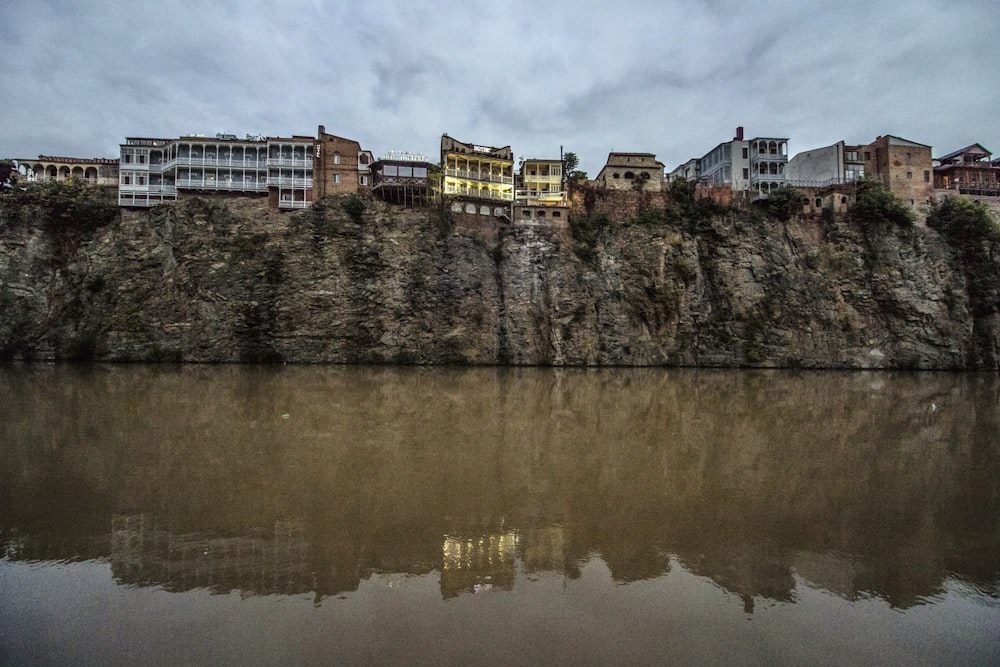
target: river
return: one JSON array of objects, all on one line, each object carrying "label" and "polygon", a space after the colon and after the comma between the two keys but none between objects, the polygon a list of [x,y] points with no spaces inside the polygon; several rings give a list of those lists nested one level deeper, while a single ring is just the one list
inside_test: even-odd
[{"label": "river", "polygon": [[1000,663],[1000,379],[992,374],[606,369],[0,364],[0,659],[3,665],[492,664],[988,665]]}]

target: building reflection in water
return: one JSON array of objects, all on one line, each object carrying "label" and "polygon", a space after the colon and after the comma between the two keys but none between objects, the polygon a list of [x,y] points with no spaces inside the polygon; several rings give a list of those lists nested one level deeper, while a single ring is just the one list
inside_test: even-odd
[{"label": "building reflection in water", "polygon": [[994,376],[927,374],[704,373],[657,369],[589,372],[496,369],[450,370],[322,368],[110,368],[64,371],[38,367],[0,372],[0,540],[7,560],[110,559],[113,575],[121,584],[261,595],[313,593],[317,600],[355,590],[372,575],[437,575],[444,599],[482,591],[510,591],[547,572],[577,579],[586,563],[600,558],[617,584],[658,579],[680,568],[714,582],[750,613],[759,600],[793,603],[802,584],[846,598],[879,597],[898,609],[924,603],[958,579],[992,601],[1000,597],[1000,442],[1000,384]]}]

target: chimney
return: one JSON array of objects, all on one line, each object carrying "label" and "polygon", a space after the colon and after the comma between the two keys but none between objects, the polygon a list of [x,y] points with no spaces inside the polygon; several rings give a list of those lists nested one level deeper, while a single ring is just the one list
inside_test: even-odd
[{"label": "chimney", "polygon": [[744,138],[744,130],[743,126],[740,126],[736,128],[736,135],[735,140],[740,140],[741,142]]}]

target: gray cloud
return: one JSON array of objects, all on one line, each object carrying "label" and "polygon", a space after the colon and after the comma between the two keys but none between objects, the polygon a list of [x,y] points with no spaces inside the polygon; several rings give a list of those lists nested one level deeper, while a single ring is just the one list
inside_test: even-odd
[{"label": "gray cloud", "polygon": [[545,3],[476,1],[448,7],[424,0],[353,3],[244,1],[151,3],[98,0],[91,2],[0,2],[0,35],[7,51],[0,79],[0,98],[8,112],[0,129],[0,154],[19,158],[44,153],[114,156],[124,136],[226,131],[271,134],[313,134],[318,123],[379,153],[393,148],[435,154],[442,131],[467,141],[512,146],[517,156],[555,156],[560,145],[579,154],[584,169],[595,175],[610,149],[654,151],[669,166],[700,156],[744,126],[747,133],[789,136],[792,152],[844,140],[861,143],[888,132],[933,145],[938,155],[976,141],[1000,152],[994,112],[1000,104],[1000,55],[990,45],[1000,26],[1000,14],[991,0],[943,4],[934,0],[832,0],[743,3],[732,0],[640,0],[606,3],[559,0]]}]

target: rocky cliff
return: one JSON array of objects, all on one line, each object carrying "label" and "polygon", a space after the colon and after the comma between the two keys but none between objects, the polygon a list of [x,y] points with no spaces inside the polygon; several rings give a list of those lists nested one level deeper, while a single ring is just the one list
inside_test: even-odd
[{"label": "rocky cliff", "polygon": [[133,361],[473,364],[757,366],[855,368],[998,369],[1000,361],[1000,259],[991,240],[963,247],[923,224],[864,223],[847,216],[769,216],[760,211],[704,210],[640,193],[589,193],[576,199],[569,228],[506,223],[480,229],[446,209],[403,209],[360,198],[322,200],[311,211],[272,212],[258,199],[196,197],[146,211],[59,208],[50,202],[6,200],[0,208],[0,357],[7,359],[81,359]]}]

